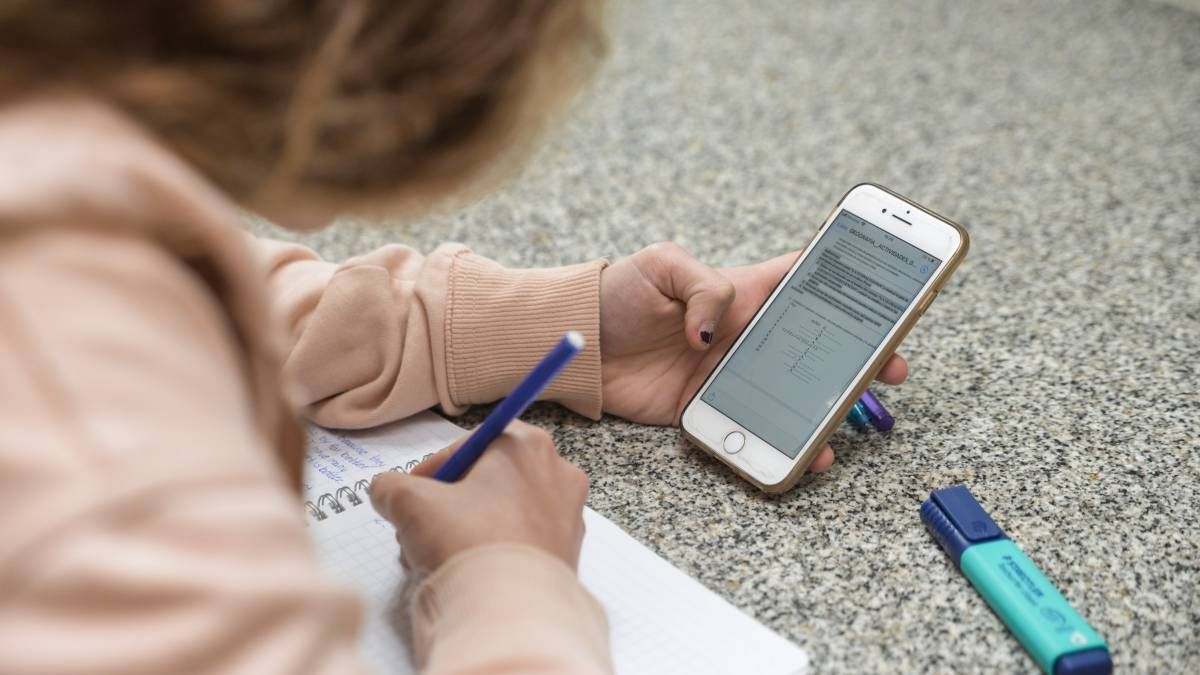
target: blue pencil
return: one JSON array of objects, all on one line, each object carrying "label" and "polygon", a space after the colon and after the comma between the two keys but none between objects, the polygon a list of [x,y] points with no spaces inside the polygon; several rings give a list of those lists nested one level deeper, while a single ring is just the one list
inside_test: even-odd
[{"label": "blue pencil", "polygon": [[435,472],[434,478],[446,482],[455,482],[465,474],[484,451],[504,430],[514,420],[528,407],[574,356],[582,350],[585,344],[583,336],[575,331],[570,331],[562,339],[532,370],[526,377],[492,412],[453,455]]}]

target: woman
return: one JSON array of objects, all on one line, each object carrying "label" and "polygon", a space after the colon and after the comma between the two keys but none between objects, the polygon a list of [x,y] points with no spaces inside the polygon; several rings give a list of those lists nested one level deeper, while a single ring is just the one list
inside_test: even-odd
[{"label": "woman", "polygon": [[[329,427],[371,427],[438,404],[449,413],[501,397],[565,329],[583,330],[591,345],[545,394],[589,418],[608,412],[646,423],[673,424],[689,395],[788,265],[787,256],[751,267],[714,271],[671,244],[655,245],[613,265],[600,260],[551,270],[510,270],[450,243],[425,256],[403,246],[388,246],[337,266],[296,245],[254,240],[240,231],[237,203],[297,229],[319,224],[340,210],[418,209],[445,195],[484,188],[589,73],[602,50],[596,3],[585,0],[497,0],[154,2],[0,2],[0,338],[0,542],[0,672],[353,672],[359,607],[351,595],[321,578],[309,549],[296,495],[304,443],[296,413]],[[447,486],[427,479],[440,457],[408,476],[385,475],[371,489],[374,505],[396,525],[406,564],[424,579],[412,608],[416,659],[428,672],[601,672],[610,669],[604,613],[575,579],[586,478],[556,454],[547,433],[516,423],[462,482]],[[884,379],[902,381],[906,366],[893,358]],[[814,468],[833,462],[829,449]]]}]

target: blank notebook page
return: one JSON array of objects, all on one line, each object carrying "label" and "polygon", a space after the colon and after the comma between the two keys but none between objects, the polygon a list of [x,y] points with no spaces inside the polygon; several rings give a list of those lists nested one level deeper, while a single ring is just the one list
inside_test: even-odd
[{"label": "blank notebook page", "polygon": [[[806,672],[806,654],[669,564],[598,513],[585,508],[584,516],[587,526],[579,567],[581,581],[605,608],[609,619],[611,644],[616,672],[621,675],[686,673],[690,675],[741,673],[784,675]],[[332,577],[357,590],[368,607],[361,643],[362,658],[379,672],[408,673],[414,672],[397,627],[401,611],[397,594],[403,580],[393,529],[365,501],[314,523],[310,529],[321,565]],[[395,424],[381,430],[343,434],[320,430],[348,444],[367,446],[384,455],[389,466],[397,466],[441,448],[445,439],[464,433],[448,421],[422,416],[420,442]],[[351,471],[353,481],[363,477]]]},{"label": "blank notebook page", "polygon": [[649,550],[607,519],[588,508],[584,515],[587,526],[579,567],[581,581],[603,605],[609,617],[611,643],[617,674],[707,674],[754,673],[764,675],[785,675],[805,672],[808,659],[803,651],[742,612]]}]

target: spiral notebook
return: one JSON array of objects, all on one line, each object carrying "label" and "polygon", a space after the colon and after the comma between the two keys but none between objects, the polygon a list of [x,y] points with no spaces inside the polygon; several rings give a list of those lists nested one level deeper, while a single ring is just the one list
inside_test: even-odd
[{"label": "spiral notebook", "polygon": [[[586,532],[579,564],[580,580],[607,610],[614,663],[618,675],[686,673],[690,675],[745,673],[788,675],[807,672],[807,654],[675,568],[592,509],[585,509]],[[406,471],[466,432],[430,411],[398,423],[367,431],[335,432],[311,426],[305,486],[311,533],[321,565],[330,576],[355,589],[365,600],[368,612],[360,644],[362,659],[381,673],[408,673],[415,672],[395,621],[399,614],[397,592],[403,581],[392,527],[375,514],[365,495],[372,475],[385,470]]]}]

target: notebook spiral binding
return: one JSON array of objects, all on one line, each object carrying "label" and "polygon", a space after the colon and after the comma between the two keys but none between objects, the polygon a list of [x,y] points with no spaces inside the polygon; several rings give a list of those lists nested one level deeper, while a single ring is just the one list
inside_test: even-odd
[{"label": "notebook spiral binding", "polygon": [[[305,509],[310,518],[315,522],[323,521],[332,516],[344,512],[349,508],[358,506],[367,501],[371,480],[367,479],[362,479],[351,485],[342,486],[331,492],[323,493],[314,500],[304,502]],[[418,459],[411,460],[402,465],[395,466],[387,470],[409,473],[419,464],[435,453],[428,453]]]}]

